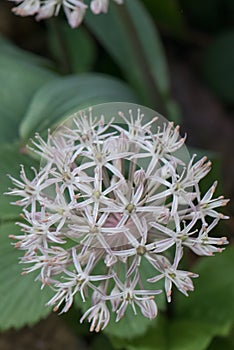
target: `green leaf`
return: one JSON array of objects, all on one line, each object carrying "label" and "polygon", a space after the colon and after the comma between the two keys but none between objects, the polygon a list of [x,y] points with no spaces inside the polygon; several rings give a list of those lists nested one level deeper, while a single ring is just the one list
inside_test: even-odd
[{"label": "green leaf", "polygon": [[1,35],[0,36],[0,48],[1,54],[7,55],[14,59],[21,61],[27,62],[27,63],[42,67],[52,67],[52,62],[45,58],[41,56],[39,56],[31,52],[23,50],[15,45],[9,40]]},{"label": "green leaf", "polygon": [[18,138],[18,127],[21,120],[24,115],[29,104],[30,100],[37,89],[50,80],[54,78],[55,74],[44,68],[29,62],[29,59],[23,59],[23,58],[1,49],[0,56],[0,82],[2,86],[0,93],[0,143],[10,142]]},{"label": "green leaf", "polygon": [[83,74],[78,76],[71,76],[58,79],[47,84],[40,89],[35,95],[30,105],[26,115],[20,127],[20,134],[23,139],[27,139],[36,132],[40,132],[64,119],[73,113],[78,111],[83,108],[107,102],[125,101],[132,102],[137,102],[136,98],[130,89],[122,82],[104,75],[94,74]]},{"label": "green leaf", "polygon": [[[142,335],[140,334],[136,334],[134,339],[125,339],[121,337],[117,337],[111,336],[110,339],[115,349],[138,350],[170,350],[167,346],[167,340],[168,340],[165,336],[166,322],[164,318],[165,317],[157,316],[156,320],[151,322],[151,327],[148,328],[147,332]],[[141,331],[141,327],[139,324],[139,328]]]},{"label": "green leaf", "polygon": [[107,335],[113,337],[117,337],[125,340],[127,339],[131,339],[139,335],[143,335],[147,330],[150,326],[152,326],[153,321],[145,317],[141,314],[140,309],[137,310],[137,315],[135,315],[129,304],[124,316],[120,321],[116,323],[115,320],[116,315],[112,313],[110,322],[104,331]]},{"label": "green leaf", "polygon": [[21,276],[22,267],[19,263],[18,260],[22,253],[13,248],[8,237],[9,234],[19,234],[20,231],[18,227],[11,223],[0,225],[0,235],[1,239],[0,252],[0,264],[1,268],[0,281],[0,297],[1,301],[0,306],[0,330],[5,330],[12,327],[19,328],[25,325],[31,325],[47,315],[51,311],[49,307],[45,307],[46,302],[51,298],[51,291],[46,288],[41,291],[39,283],[34,281],[34,280],[38,273],[32,273],[25,276]]},{"label": "green leaf", "polygon": [[110,337],[114,347],[118,349],[135,350],[205,350],[212,340],[217,335],[222,335],[226,326],[222,327],[218,327],[208,323],[200,321],[193,321],[189,319],[182,319],[166,320],[163,316],[159,315],[147,332],[142,336],[138,336],[133,339],[123,339],[119,337]]},{"label": "green leaf", "polygon": [[111,343],[107,336],[104,335],[106,334],[100,334],[100,332],[96,338],[95,336],[91,344],[90,348],[93,350],[98,350],[103,349],[114,350],[114,348]]},{"label": "green leaf", "polygon": [[207,323],[202,321],[193,321],[189,319],[181,320],[178,319],[173,321],[170,325],[169,332],[169,340],[170,344],[169,349],[172,350],[203,350],[207,349],[214,336],[222,334],[226,329],[227,326],[219,327],[216,326],[211,323]]},{"label": "green leaf", "polygon": [[195,282],[195,291],[190,294],[189,298],[184,298],[179,295],[178,294],[175,306],[176,315],[194,320],[201,321],[216,325],[223,325],[224,323],[233,322],[234,318],[234,276],[233,272],[234,260],[234,248],[229,246],[222,254],[211,257],[203,258],[193,267],[193,271],[199,274],[199,278]]},{"label": "green leaf", "polygon": [[232,342],[228,339],[223,338],[219,337],[221,338],[216,338],[212,341],[210,345],[207,349],[208,350],[219,350],[223,349],[228,350],[233,350],[233,346],[234,346]]},{"label": "green leaf", "polygon": [[119,6],[115,5],[111,6],[107,16],[105,15],[94,16],[88,13],[86,17],[86,22],[89,28],[114,59],[123,71],[127,79],[138,92],[144,104],[156,109],[161,113],[163,110],[163,104],[169,95],[169,82],[167,65],[164,52],[160,38],[152,19],[142,3],[139,1],[126,0],[123,6]]},{"label": "green leaf", "polygon": [[89,71],[93,67],[96,56],[96,47],[94,41],[88,31],[84,27],[80,27],[79,30],[75,30],[69,27],[67,23],[56,19],[49,22],[49,26],[48,37],[50,49],[52,54],[55,59],[59,64],[62,70],[66,72],[81,73]]},{"label": "green leaf", "polygon": [[230,30],[230,31],[219,34],[207,49],[205,52],[204,57],[203,71],[204,77],[211,88],[218,97],[224,102],[228,104],[234,105],[234,88],[233,90],[234,82],[234,30]]},{"label": "green leaf", "polygon": [[21,153],[20,148],[18,144],[2,144],[0,148],[0,157],[1,161],[0,174],[0,221],[13,219],[17,218],[20,212],[21,211],[19,207],[9,204],[17,198],[3,194],[7,192],[9,187],[13,187],[11,181],[8,177],[7,173],[16,178],[20,178],[19,177],[20,164],[24,164],[29,167],[30,166],[36,165],[34,160],[25,155]]}]

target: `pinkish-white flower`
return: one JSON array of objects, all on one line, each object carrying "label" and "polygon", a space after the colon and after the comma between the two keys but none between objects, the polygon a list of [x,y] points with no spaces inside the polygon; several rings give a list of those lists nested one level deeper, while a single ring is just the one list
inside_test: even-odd
[{"label": "pinkish-white flower", "polygon": [[[93,13],[95,14],[106,13],[108,12],[109,2],[111,0],[92,0],[90,4],[90,8]],[[123,4],[123,0],[113,0],[118,4]]]},{"label": "pinkish-white flower", "polygon": [[[213,198],[216,182],[203,196],[200,192],[199,183],[210,170],[210,162],[205,158],[195,161],[195,156],[187,160],[180,156],[185,139],[179,137],[179,128],[168,122],[158,123],[157,117],[145,122],[141,109],[137,108],[126,114],[120,111],[117,116],[105,121],[105,116],[95,116],[93,110],[83,111],[74,116],[52,135],[49,131],[47,141],[37,134],[33,143],[35,153],[42,158],[40,170],[35,170],[32,178],[28,177],[22,166],[19,180],[11,177],[14,187],[7,193],[17,197],[14,204],[23,208],[22,219],[18,224],[22,232],[18,235],[11,234],[15,247],[26,253],[21,259],[25,266],[23,274],[38,271],[37,279],[41,281],[42,286],[49,285],[55,293],[48,304],[65,313],[70,309],[76,295],[80,295],[83,305],[90,305],[85,308],[81,323],[86,317],[91,324],[90,330],[98,331],[106,327],[109,322],[111,312],[115,313],[116,322],[120,321],[127,311],[140,314],[150,319],[155,318],[158,312],[157,295],[161,292],[157,281],[164,280],[164,289],[168,302],[171,302],[173,285],[186,296],[194,289],[192,278],[197,277],[195,273],[180,269],[180,265],[185,249],[191,249],[195,254],[208,256],[222,251],[227,243],[226,237],[219,238],[210,236],[211,231],[221,219],[228,218],[215,210],[227,204],[227,200],[222,197]],[[150,274],[146,273],[144,266],[148,267]],[[73,1],[69,3],[78,6],[78,2]]]},{"label": "pinkish-white flower", "polygon": [[[83,20],[88,6],[84,0],[8,0],[14,2],[18,5],[12,9],[15,14],[21,16],[27,16],[36,15],[36,20],[40,20],[49,18],[53,16],[58,16],[59,13],[62,7],[65,14],[68,22],[71,27],[75,28],[79,26]],[[90,9],[93,14],[107,13],[109,5],[109,0],[92,0],[90,4]],[[118,4],[122,4],[124,0],[113,0]]]}]

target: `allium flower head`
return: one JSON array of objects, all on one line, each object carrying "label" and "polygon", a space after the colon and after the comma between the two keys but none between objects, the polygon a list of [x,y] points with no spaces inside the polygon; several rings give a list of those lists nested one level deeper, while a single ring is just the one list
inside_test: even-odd
[{"label": "allium flower head", "polygon": [[[39,20],[49,18],[53,16],[57,16],[59,14],[61,7],[62,7],[67,18],[69,25],[73,28],[78,27],[81,23],[88,7],[86,1],[82,0],[8,0],[14,2],[18,5],[12,9],[15,14],[21,16],[27,16],[36,15],[36,19]],[[94,14],[107,13],[109,5],[109,0],[91,0],[90,7],[91,10]],[[112,0],[118,4],[122,4],[124,0]]]},{"label": "allium flower head", "polygon": [[[68,311],[72,304],[76,293],[80,295],[82,301],[90,306],[81,318],[81,322],[87,317],[91,325],[91,330],[99,331],[107,326],[111,312],[115,313],[117,322],[124,316],[127,308],[152,320],[157,314],[157,295],[162,292],[160,280],[164,281],[164,289],[168,302],[171,302],[173,285],[186,296],[194,289],[192,280],[197,274],[181,269],[180,265],[184,249],[189,249],[199,255],[212,255],[223,250],[222,246],[228,243],[225,237],[219,238],[209,237],[210,231],[218,224],[219,220],[227,217],[215,210],[228,202],[223,197],[213,198],[216,184],[212,185],[205,195],[200,194],[199,183],[209,172],[211,164],[205,157],[197,161],[194,155],[190,160],[184,144],[185,138],[180,137],[178,128],[147,108],[129,104],[107,104],[103,108],[104,114],[97,113],[98,109],[82,111],[73,116],[52,134],[49,130],[46,142],[38,133],[33,141],[33,151],[42,158],[40,170],[34,170],[34,178],[29,180],[22,166],[20,175],[21,180],[11,178],[15,187],[8,193],[20,198],[13,204],[22,206],[24,222],[19,222],[22,232],[19,236],[10,235],[16,241],[15,246],[26,252],[21,261],[28,265],[24,270],[24,274],[37,270],[42,286],[49,285],[54,291],[54,297],[47,303],[64,312]],[[110,113],[111,105],[119,109],[119,113]],[[143,266],[148,266],[146,274]]]}]

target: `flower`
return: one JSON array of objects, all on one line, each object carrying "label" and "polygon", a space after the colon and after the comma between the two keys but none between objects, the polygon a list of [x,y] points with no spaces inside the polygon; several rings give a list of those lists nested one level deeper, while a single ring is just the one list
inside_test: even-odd
[{"label": "flower", "polygon": [[19,0],[14,1],[19,4],[18,6],[12,9],[12,10],[16,15],[25,16],[33,15],[37,13],[39,11],[40,7],[40,0]]},{"label": "flower", "polygon": [[148,279],[148,282],[154,283],[159,281],[160,279],[164,278],[165,290],[168,302],[171,302],[172,284],[175,284],[178,290],[187,296],[188,296],[187,291],[193,291],[194,289],[193,283],[190,277],[198,277],[198,275],[191,272],[186,271],[178,270],[178,265],[180,261],[183,254],[183,247],[179,244],[176,248],[176,250],[173,265],[166,257],[158,255],[156,260],[154,263],[157,270],[161,273],[154,277]]},{"label": "flower", "polygon": [[60,1],[56,0],[44,0],[46,1],[41,1],[41,3],[40,7],[37,12],[36,20],[39,20],[48,18],[53,16],[57,16],[60,10],[61,6],[62,6],[66,15],[69,25],[73,28],[74,28],[78,27],[81,23],[85,14],[85,12],[87,7],[88,6],[83,3],[83,0],[64,0]]},{"label": "flower", "polygon": [[134,313],[137,314],[136,308],[135,304],[139,306],[142,313],[146,318],[152,319],[156,317],[157,313],[157,306],[153,299],[154,299],[154,295],[160,294],[162,290],[137,290],[136,287],[139,281],[139,275],[137,269],[133,280],[126,278],[124,285],[115,274],[113,277],[115,282],[115,287],[110,295],[107,299],[114,300],[112,303],[112,310],[116,312],[117,316],[115,321],[117,322],[123,317],[128,305],[131,305]]},{"label": "flower", "polygon": [[20,261],[27,265],[22,274],[38,271],[37,279],[41,281],[42,287],[48,285],[54,290],[54,295],[48,303],[56,310],[61,307],[61,312],[67,312],[71,306],[76,295],[80,295],[85,310],[80,322],[87,318],[91,324],[90,331],[98,331],[108,326],[111,311],[116,314],[116,322],[123,318],[128,309],[135,314],[139,312],[145,317],[152,319],[156,317],[158,311],[157,296],[161,291],[158,281],[164,281],[164,289],[168,302],[172,300],[173,286],[186,295],[194,289],[192,278],[199,277],[194,273],[180,268],[184,250],[189,249],[199,255],[211,255],[222,251],[228,242],[226,237],[214,238],[208,235],[221,219],[228,219],[223,214],[216,212],[217,208],[226,205],[227,201],[223,197],[213,198],[216,186],[216,182],[203,196],[200,192],[199,183],[209,172],[211,164],[205,157],[195,162],[195,154],[190,160],[183,159],[184,139],[179,136],[179,128],[156,117],[149,121],[139,107],[135,107],[126,114],[122,111],[107,122],[104,115],[95,116],[92,109],[79,112],[58,128],[54,134],[48,133],[47,142],[37,133],[32,143],[34,152],[41,157],[42,161],[39,171],[34,170],[34,175],[32,179],[27,176],[22,165],[20,174],[21,180],[10,177],[15,188],[10,189],[8,194],[18,197],[14,204],[23,208],[22,220],[18,223],[23,233],[19,235],[11,235],[12,239],[16,240],[15,247],[25,252]]},{"label": "flower", "polygon": [[[67,18],[69,24],[73,29],[79,26],[83,20],[88,6],[83,0],[8,0],[13,1],[18,5],[11,10],[17,15],[22,16],[27,16],[36,15],[36,20],[46,19],[59,14],[61,7],[62,7]],[[92,0],[90,4],[90,9],[94,14],[107,13],[109,5],[109,0]],[[122,4],[124,0],[112,0],[118,4]]]},{"label": "flower", "polygon": [[[108,12],[109,0],[92,0],[90,6],[91,9],[94,14],[97,14],[102,13],[100,12],[107,13]],[[118,4],[122,4],[123,2],[123,0],[113,0]]]},{"label": "flower", "polygon": [[108,308],[106,305],[105,301],[101,300],[99,302],[94,304],[92,307],[87,310],[81,318],[80,322],[82,323],[84,319],[88,316],[88,321],[91,322],[90,331],[94,331],[99,332],[102,328],[102,330],[108,325],[110,318],[110,313]]}]

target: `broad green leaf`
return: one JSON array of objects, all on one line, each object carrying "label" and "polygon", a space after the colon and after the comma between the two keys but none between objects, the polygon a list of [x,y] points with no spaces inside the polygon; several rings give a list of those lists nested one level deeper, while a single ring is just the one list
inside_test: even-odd
[{"label": "broad green leaf", "polygon": [[[199,274],[199,278],[195,282],[195,291],[190,294],[189,298],[184,298],[178,295],[175,305],[175,311],[178,316],[185,317],[194,320],[208,322],[215,325],[221,325],[228,322],[233,322],[234,318],[234,276],[233,272],[234,260],[234,247],[229,247],[221,254],[216,255],[213,257],[209,257],[203,258],[193,267],[193,271]],[[220,232],[220,236],[226,235],[225,232]]]},{"label": "broad green leaf", "polygon": [[234,343],[232,342],[228,339],[219,337],[220,338],[215,338],[211,343],[207,350],[223,350],[221,349],[229,350],[233,350],[234,346]]},{"label": "broad green leaf", "polygon": [[[158,316],[155,321],[151,321],[151,325],[148,329],[144,334],[136,334],[133,339],[127,339],[120,337],[111,336],[110,339],[115,349],[138,350],[170,350],[167,346],[168,339],[165,336],[165,321],[164,317]],[[139,330],[141,327],[139,324]],[[128,328],[128,326],[125,327]]]},{"label": "broad green leaf", "polygon": [[194,321],[189,319],[181,320],[178,319],[173,321],[170,325],[169,330],[169,350],[206,350],[215,335],[222,335],[225,331],[230,329],[228,325],[224,324],[223,326],[217,327],[211,323],[207,323],[202,321]]},{"label": "broad green leaf", "polygon": [[15,45],[9,40],[1,35],[0,36],[0,48],[1,54],[9,55],[11,57],[20,61],[23,61],[28,63],[31,64],[42,67],[52,67],[52,62],[45,58],[41,56],[39,56],[31,52],[23,50]]},{"label": "broad green leaf", "polygon": [[116,323],[115,320],[116,315],[112,314],[111,319],[108,325],[104,331],[108,336],[121,338],[127,340],[127,339],[131,339],[140,335],[142,335],[146,332],[148,328],[152,326],[153,321],[147,318],[142,315],[139,308],[137,308],[137,315],[135,315],[130,305],[129,305],[127,310],[126,311],[124,316],[120,321]]},{"label": "broad green leaf", "polygon": [[189,319],[174,319],[176,320],[167,319],[159,315],[157,319],[152,324],[152,325],[143,336],[138,336],[133,339],[123,339],[119,337],[111,337],[111,340],[115,348],[119,349],[134,350],[205,350],[212,340],[217,335],[223,335],[224,331],[226,331],[226,324],[222,327],[218,327],[208,323],[200,321],[193,321]]},{"label": "broad green leaf", "polygon": [[44,84],[55,77],[55,74],[47,69],[35,64],[29,62],[29,59],[23,59],[23,57],[19,57],[3,50],[0,51],[0,82],[2,87],[0,91],[0,143],[11,142],[18,138],[18,127],[21,120],[25,113],[31,99],[36,90]]},{"label": "broad green leaf", "polygon": [[0,221],[13,219],[18,217],[21,210],[19,207],[9,204],[17,199],[16,197],[5,195],[3,194],[8,191],[9,187],[14,187],[11,182],[7,175],[8,174],[16,178],[19,178],[20,164],[24,164],[29,167],[35,165],[35,161],[30,158],[22,153],[18,144],[2,144],[0,148],[0,157],[1,161],[0,174]]},{"label": "broad green leaf", "polygon": [[108,338],[104,334],[100,334],[100,332],[96,338],[95,336],[91,344],[91,349],[94,350],[106,349],[110,350],[114,350],[114,348],[112,344]]},{"label": "broad green leaf", "polygon": [[205,52],[204,56],[203,73],[206,80],[209,85],[216,95],[223,101],[228,104],[234,105],[234,88],[233,90],[234,82],[234,30],[230,30],[230,31],[219,34],[215,39],[208,47]]},{"label": "broad green leaf", "polygon": [[51,291],[46,288],[42,290],[40,288],[40,284],[34,280],[38,273],[29,274],[25,276],[21,276],[22,267],[19,263],[19,258],[22,254],[22,252],[18,251],[12,246],[8,236],[10,234],[19,234],[20,231],[18,227],[12,223],[0,225],[0,264],[1,268],[0,279],[0,297],[1,301],[0,306],[0,330],[5,330],[12,327],[19,328],[25,325],[31,325],[47,315],[51,311],[49,307],[45,307],[46,302],[51,298]]},{"label": "broad green leaf", "polygon": [[127,79],[136,89],[141,97],[143,103],[155,108],[160,112],[164,111],[163,104],[169,97],[169,86],[168,71],[165,56],[159,35],[151,18],[141,1],[137,0],[126,0],[123,6],[111,6],[107,16],[105,15],[94,16],[88,13],[86,17],[86,22],[89,28],[114,59],[123,71]]},{"label": "broad green leaf", "polygon": [[51,82],[42,87],[35,95],[30,105],[26,115],[20,127],[20,134],[23,139],[27,139],[36,132],[40,132],[50,127],[69,116],[73,113],[78,111],[83,108],[106,102],[126,101],[131,102],[136,102],[136,98],[133,93],[125,84],[118,80],[104,75],[96,74],[81,74],[83,75],[72,76],[61,78]]},{"label": "broad green leaf", "polygon": [[53,56],[58,63],[62,71],[73,73],[81,73],[89,71],[92,67],[96,58],[96,47],[93,39],[86,29],[84,27],[80,27],[79,30],[75,30],[69,27],[66,22],[55,20],[49,21],[48,33],[48,37],[50,50]]}]

